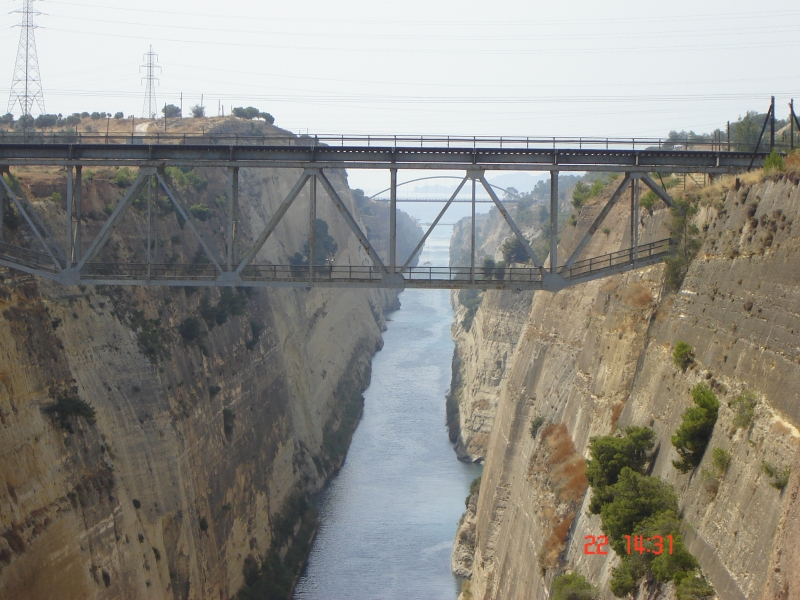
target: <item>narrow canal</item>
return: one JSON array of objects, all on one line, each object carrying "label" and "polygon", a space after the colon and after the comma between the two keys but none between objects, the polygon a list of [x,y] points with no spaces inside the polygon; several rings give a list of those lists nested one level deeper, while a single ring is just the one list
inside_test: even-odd
[{"label": "narrow canal", "polygon": [[[480,467],[457,462],[445,428],[445,396],[451,379],[450,369],[454,345],[449,334],[453,315],[447,290],[407,290],[401,294],[402,309],[390,315],[384,349],[374,357],[371,386],[365,393],[365,407],[342,470],[320,497],[320,528],[307,568],[296,589],[295,600],[391,599],[404,600],[455,600],[461,585],[450,571],[450,556],[456,528],[471,481],[480,474]],[[438,227],[425,246],[420,264],[447,265],[451,227]]]}]

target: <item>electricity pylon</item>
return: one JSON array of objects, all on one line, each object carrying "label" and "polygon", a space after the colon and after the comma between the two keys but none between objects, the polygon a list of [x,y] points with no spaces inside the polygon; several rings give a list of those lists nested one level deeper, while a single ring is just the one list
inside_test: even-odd
[{"label": "electricity pylon", "polygon": [[145,64],[140,66],[140,70],[145,67],[147,75],[141,79],[146,82],[146,90],[143,111],[143,118],[150,118],[155,119],[158,113],[155,88],[159,81],[155,74],[156,69],[162,69],[156,63],[158,56],[154,52],[151,44],[149,52],[144,55]]},{"label": "electricity pylon", "polygon": [[23,10],[14,11],[23,15],[22,21],[19,25],[21,32],[8,106],[8,112],[11,112],[18,102],[23,115],[29,115],[35,101],[41,113],[45,113],[45,107],[41,82],[40,71],[35,41],[34,31],[37,27],[34,21],[34,17],[42,14],[33,8],[33,0],[23,0]]}]

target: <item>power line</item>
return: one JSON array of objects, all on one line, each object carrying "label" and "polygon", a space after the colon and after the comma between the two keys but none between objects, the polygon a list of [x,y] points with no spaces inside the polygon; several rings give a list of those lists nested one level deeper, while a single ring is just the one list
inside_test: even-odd
[{"label": "power line", "polygon": [[18,102],[23,115],[29,115],[35,101],[41,113],[45,113],[45,107],[37,52],[36,48],[34,30],[39,27],[34,23],[34,17],[43,14],[33,9],[33,0],[24,0],[23,9],[14,12],[23,14],[22,22],[17,26],[21,28],[18,50],[11,87],[7,112],[11,112]]},{"label": "power line", "polygon": [[146,82],[146,90],[142,117],[146,119],[148,118],[155,119],[157,116],[157,103],[155,91],[155,86],[159,83],[159,79],[155,75],[155,70],[162,68],[155,64],[159,56],[154,53],[151,45],[148,53],[144,54],[145,65],[141,65],[140,68],[147,68],[147,75],[141,79]]}]

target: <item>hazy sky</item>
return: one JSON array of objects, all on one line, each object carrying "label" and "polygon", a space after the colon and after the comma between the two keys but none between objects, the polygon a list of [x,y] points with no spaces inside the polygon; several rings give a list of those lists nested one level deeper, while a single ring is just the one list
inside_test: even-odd
[{"label": "hazy sky", "polygon": [[[120,111],[142,117],[144,90],[139,67],[150,43],[160,58],[158,101],[179,104],[181,91],[185,113],[204,96],[208,115],[216,115],[220,102],[227,106],[253,105],[276,116],[276,124],[296,132],[564,136],[665,136],[670,129],[711,130],[751,109],[766,110],[771,93],[777,96],[778,117],[786,117],[789,98],[800,95],[800,70],[795,67],[800,39],[800,4],[795,0],[778,0],[765,4],[733,0],[651,2],[633,1],[413,0],[209,1],[39,0],[36,37],[47,112],[68,114],[77,111]],[[22,0],[0,0],[1,74],[10,85],[19,36],[19,14],[6,14],[22,6]]]}]

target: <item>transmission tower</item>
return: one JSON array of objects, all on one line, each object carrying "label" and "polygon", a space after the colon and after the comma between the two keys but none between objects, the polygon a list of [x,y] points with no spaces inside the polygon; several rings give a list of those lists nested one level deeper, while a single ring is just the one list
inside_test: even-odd
[{"label": "transmission tower", "polygon": [[145,64],[140,67],[140,73],[142,68],[146,69],[146,76],[141,79],[146,82],[146,90],[142,117],[156,119],[158,111],[155,90],[155,86],[159,83],[159,79],[155,75],[155,70],[160,68],[156,63],[158,56],[154,52],[151,44],[149,52],[144,55]]},{"label": "transmission tower", "polygon": [[33,8],[33,0],[23,0],[23,9],[14,12],[23,14],[22,22],[17,26],[21,28],[20,38],[8,105],[8,112],[12,111],[18,102],[23,115],[29,115],[35,101],[41,113],[45,113],[45,108],[37,53],[34,32],[37,27],[34,21],[34,17],[42,14]]}]

